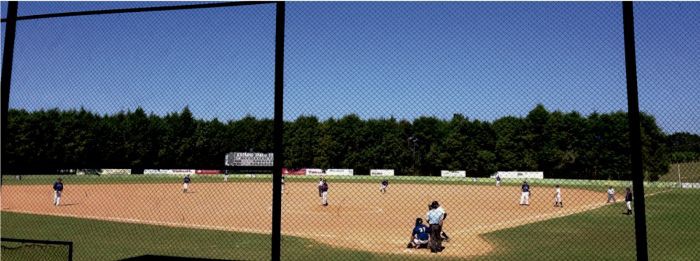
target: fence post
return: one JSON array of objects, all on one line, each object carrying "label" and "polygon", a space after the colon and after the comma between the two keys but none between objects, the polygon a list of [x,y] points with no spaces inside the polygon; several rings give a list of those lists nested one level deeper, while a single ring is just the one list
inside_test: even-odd
[{"label": "fence post", "polygon": [[646,227],[644,189],[643,183],[644,179],[641,150],[641,133],[640,117],[638,101],[638,92],[636,68],[636,61],[633,3],[632,1],[622,1],[623,13],[625,53],[628,106],[628,117],[630,136],[631,168],[631,172],[633,181],[635,230],[637,260],[648,260],[647,237]]},{"label": "fence post", "polygon": [[276,34],[275,57],[275,84],[274,107],[274,131],[273,139],[274,145],[273,174],[272,221],[271,260],[276,261],[280,261],[281,251],[281,202],[282,198],[281,187],[282,167],[284,160],[283,149],[283,95],[284,83],[283,79],[284,73],[284,39],[285,17],[285,2],[281,1],[276,3]]},{"label": "fence post", "polygon": [[[18,1],[9,1],[8,4],[7,16],[5,26],[5,38],[3,54],[1,82],[2,93],[1,124],[1,132],[0,136],[1,142],[1,151],[4,153],[6,147],[7,137],[7,131],[9,104],[12,70],[15,37],[17,16]],[[6,157],[2,157],[2,160],[0,169],[0,173],[4,173],[7,167],[6,161]],[[2,182],[0,177],[0,185]]]}]

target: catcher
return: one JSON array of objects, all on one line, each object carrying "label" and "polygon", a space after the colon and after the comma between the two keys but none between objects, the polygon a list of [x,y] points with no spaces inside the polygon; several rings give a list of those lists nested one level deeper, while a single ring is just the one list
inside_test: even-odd
[{"label": "catcher", "polygon": [[416,218],[415,226],[412,232],[411,238],[406,248],[416,248],[414,249],[423,248],[428,248],[430,228],[423,224],[423,220],[419,217],[420,218]]}]

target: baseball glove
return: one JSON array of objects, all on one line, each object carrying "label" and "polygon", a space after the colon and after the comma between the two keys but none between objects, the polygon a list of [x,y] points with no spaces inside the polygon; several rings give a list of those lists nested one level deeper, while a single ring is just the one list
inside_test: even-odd
[{"label": "baseball glove", "polygon": [[413,242],[409,242],[407,245],[407,248],[414,248],[414,246]]}]

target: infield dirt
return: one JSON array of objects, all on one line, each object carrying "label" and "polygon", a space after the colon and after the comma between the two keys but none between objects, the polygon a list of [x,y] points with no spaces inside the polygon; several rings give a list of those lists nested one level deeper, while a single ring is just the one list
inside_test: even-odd
[{"label": "infield dirt", "polygon": [[[379,193],[379,184],[363,183],[335,183],[329,178],[329,207],[322,207],[315,182],[287,182],[283,197],[282,234],[312,239],[333,246],[374,252],[413,255],[430,255],[429,251],[424,249],[414,250],[406,249],[416,217],[425,217],[428,204],[434,200],[439,201],[448,214],[444,227],[450,238],[440,256],[466,257],[477,255],[486,255],[496,247],[480,237],[484,233],[581,212],[603,206],[606,199],[604,188],[599,192],[577,189],[562,188],[564,208],[553,208],[554,188],[533,186],[530,206],[519,206],[520,188],[512,186],[455,185],[443,184],[391,184],[386,193]],[[138,184],[66,185],[60,207],[53,206],[51,185],[3,185],[1,196],[2,211],[53,215],[159,225],[260,233],[271,233],[271,184],[259,182],[199,183],[194,180],[189,193],[182,193],[182,184]]]}]

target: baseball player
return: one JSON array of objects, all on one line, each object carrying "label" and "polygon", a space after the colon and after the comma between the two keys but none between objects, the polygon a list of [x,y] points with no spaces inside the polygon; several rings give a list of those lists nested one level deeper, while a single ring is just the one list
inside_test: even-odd
[{"label": "baseball player", "polygon": [[614,187],[610,186],[607,191],[607,203],[610,203],[612,201],[614,203],[616,202],[615,193]]},{"label": "baseball player", "polygon": [[185,176],[183,180],[183,193],[187,193],[188,191],[189,183],[191,182],[190,175],[188,174],[186,175]]},{"label": "baseball player", "polygon": [[385,193],[387,189],[389,183],[387,179],[384,179],[381,183],[380,188],[380,192]]},{"label": "baseball player", "polygon": [[561,189],[559,185],[556,185],[555,188],[555,194],[554,198],[555,202],[554,207],[563,207],[561,192]]},{"label": "baseball player", "polygon": [[327,206],[328,206],[328,185],[325,179],[322,179],[322,184],[319,188],[321,198],[321,202],[324,207]]},{"label": "baseball player", "polygon": [[225,170],[224,177],[224,182],[227,182],[228,180],[229,175],[228,170]]},{"label": "baseball player", "polygon": [[422,248],[427,248],[429,243],[430,235],[430,228],[423,224],[423,221],[421,217],[417,218],[416,217],[415,226],[412,232],[411,239],[406,247],[415,249]]},{"label": "baseball player", "polygon": [[320,198],[321,196],[321,188],[324,182],[324,179],[323,178],[319,178],[319,182],[317,188],[318,186],[319,196]]},{"label": "baseball player", "polygon": [[496,175],[496,186],[500,186],[501,180],[501,179],[500,175]]},{"label": "baseball player", "polygon": [[54,198],[53,203],[55,206],[59,206],[60,204],[61,195],[64,187],[64,185],[61,178],[58,178],[57,181],[54,182],[53,186],[54,194]]},{"label": "baseball player", "polygon": [[432,253],[436,253],[443,250],[441,239],[442,225],[444,213],[439,207],[439,203],[437,201],[433,201],[430,205],[430,211],[426,214],[429,225],[430,231],[430,237],[429,246]]},{"label": "baseball player", "polygon": [[521,187],[522,191],[521,193],[520,204],[522,206],[529,206],[530,187],[526,180],[524,181]]},{"label": "baseball player", "polygon": [[624,190],[626,191],[625,193],[626,211],[627,209],[626,213],[627,215],[631,215],[632,213],[632,207],[633,195],[629,187],[628,187]]},{"label": "baseball player", "polygon": [[281,178],[281,192],[283,195],[284,191],[285,178],[283,175]]}]

